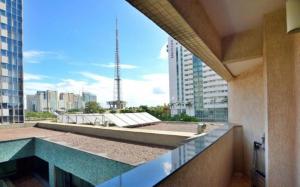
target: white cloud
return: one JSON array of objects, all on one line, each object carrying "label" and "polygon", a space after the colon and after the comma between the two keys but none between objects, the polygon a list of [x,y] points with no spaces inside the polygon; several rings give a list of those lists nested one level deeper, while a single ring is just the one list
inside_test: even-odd
[{"label": "white cloud", "polygon": [[36,74],[24,73],[24,80],[27,81],[36,80],[34,81],[39,80],[41,80],[45,78],[47,78],[47,76],[41,75]]},{"label": "white cloud", "polygon": [[[115,64],[114,63],[102,64],[93,63],[92,65],[101,67],[110,68],[114,68],[115,66]],[[121,69],[135,69],[139,67],[134,65],[128,64],[120,64]]]},{"label": "white cloud", "polygon": [[41,57],[47,54],[49,52],[44,51],[32,50],[27,50],[29,51],[24,51],[23,53],[23,57],[26,58],[30,58],[28,59],[34,58]]},{"label": "white cloud", "polygon": [[[129,106],[138,106],[142,104],[152,106],[161,105],[168,102],[169,98],[168,93],[168,74],[150,74],[142,76],[140,80],[124,79],[122,81],[122,96],[123,100],[127,101]],[[97,95],[98,101],[103,106],[107,106],[106,102],[113,99],[113,78],[103,76],[88,72],[79,72],[82,77],[90,79],[90,81],[80,81],[72,79],[65,79],[60,82],[55,84],[39,82],[25,82],[25,94],[31,94],[38,90],[56,90],[59,92],[68,92],[81,93],[81,91],[88,91]],[[159,90],[159,94],[154,92]]]},{"label": "white cloud", "polygon": [[168,60],[167,44],[168,43],[166,43],[161,47],[159,57],[161,60]]},{"label": "white cloud", "polygon": [[166,175],[170,174],[171,170],[172,170],[172,166],[170,162],[164,162],[163,165],[164,171]]},{"label": "white cloud", "polygon": [[23,52],[24,62],[27,63],[35,64],[39,63],[46,58],[56,59],[57,60],[61,60],[65,58],[65,56],[59,53],[55,52],[48,51],[34,50],[28,50]]}]

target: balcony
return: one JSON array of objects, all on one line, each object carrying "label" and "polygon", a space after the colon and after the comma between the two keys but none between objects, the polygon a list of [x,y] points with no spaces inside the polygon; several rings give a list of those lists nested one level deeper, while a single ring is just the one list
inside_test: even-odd
[{"label": "balcony", "polygon": [[1,82],[0,84],[0,88],[3,89],[8,89],[8,83],[6,82]]},{"label": "balcony", "polygon": [[7,43],[2,42],[1,44],[1,48],[5,50],[8,50],[8,46]]},{"label": "balcony", "polygon": [[[162,164],[154,165],[151,170],[142,169],[134,174],[135,169],[122,175],[109,183],[118,186],[130,186],[130,184],[139,184],[141,178],[157,172],[159,176],[149,178],[150,186],[154,185],[159,186],[248,186],[252,175],[253,144],[260,141],[261,137],[265,134],[266,140],[265,149],[266,153],[261,156],[265,160],[266,170],[266,186],[300,186],[300,159],[299,155],[300,123],[299,113],[300,109],[300,60],[299,55],[300,49],[299,16],[299,11],[291,18],[291,11],[283,0],[273,1],[236,1],[232,2],[224,1],[220,2],[216,0],[207,1],[203,0],[164,0],[156,1],[126,0],[133,6],[149,18],[190,51],[201,59],[212,69],[228,82],[228,100],[229,122],[239,125],[231,130],[193,158],[179,168],[168,165],[171,174],[167,176],[161,173]],[[260,182],[259,179],[250,181],[252,183]],[[299,6],[299,1],[291,1]],[[240,134],[233,131],[240,129]],[[294,27],[290,29],[292,21]],[[234,151],[226,151],[225,148]]]},{"label": "balcony", "polygon": [[[0,22],[6,24],[7,24],[7,17],[3,16],[0,16]],[[0,6],[1,6],[1,5],[0,4]]]},{"label": "balcony", "polygon": [[3,68],[1,68],[1,76],[8,76],[8,70]]},{"label": "balcony", "polygon": [[1,116],[9,116],[9,110],[7,109],[0,109],[1,113]]},{"label": "balcony", "polygon": [[2,10],[6,10],[6,4],[2,2],[0,2],[0,9]]},{"label": "balcony", "polygon": [[2,29],[1,32],[1,36],[6,37],[8,37],[8,33],[7,30]]},{"label": "balcony", "polygon": [[157,159],[144,164],[108,181],[98,187],[119,186],[125,187],[134,186],[226,186],[242,186],[240,185],[251,186],[248,178],[244,176],[234,176],[235,172],[239,174],[243,171],[243,151],[242,130],[242,126],[226,125],[226,126],[216,129],[206,135],[196,138],[165,154]]},{"label": "balcony", "polygon": [[1,97],[0,95],[0,102],[3,103],[8,103],[9,99],[8,96],[6,96],[2,95]]},{"label": "balcony", "polygon": [[[260,179],[252,180],[252,162],[256,143],[261,141],[261,137],[265,134],[266,140],[265,148],[266,154],[262,153],[261,158],[265,159],[266,186],[285,186],[289,187],[300,186],[300,149],[300,119],[299,115],[300,109],[300,33],[287,33],[287,22],[285,1],[281,0],[249,1],[233,1],[235,2],[212,0],[155,0],[151,1],[137,0],[128,0],[129,3],[140,11],[201,59],[212,69],[228,82],[229,124],[208,134],[190,138],[178,145],[178,141],[173,142],[171,138],[163,141],[159,139],[163,134],[152,136],[150,132],[138,136],[129,129],[124,135],[117,130],[109,129],[115,137],[138,139],[144,141],[151,135],[151,141],[158,143],[172,144],[172,150],[155,159],[145,163],[119,175],[112,179],[106,178],[103,184],[93,179],[97,179],[88,167],[84,169],[78,167],[75,171],[72,164],[76,165],[77,161],[84,162],[86,157],[65,157],[73,158],[67,168],[78,175],[83,175],[91,180],[92,184],[100,187],[111,186],[203,186],[222,187],[249,186],[253,183],[259,183]],[[105,135],[110,134],[105,130],[88,130],[84,127],[51,124],[50,128],[67,128],[78,133],[89,132],[91,136],[100,131]],[[36,143],[34,138],[35,144],[30,145],[31,150],[43,158],[40,151],[45,144],[39,144],[40,140]],[[61,139],[56,139],[56,143],[62,144]],[[77,151],[73,148],[71,154]],[[101,152],[100,156],[107,156]],[[63,160],[58,163],[64,165]],[[63,132],[61,136],[67,136]],[[78,145],[83,141],[77,141]],[[69,142],[63,142],[66,146]],[[96,164],[88,166],[92,168]]]},{"label": "balcony", "polygon": [[8,57],[4,56],[1,56],[1,62],[4,63],[8,63]]}]

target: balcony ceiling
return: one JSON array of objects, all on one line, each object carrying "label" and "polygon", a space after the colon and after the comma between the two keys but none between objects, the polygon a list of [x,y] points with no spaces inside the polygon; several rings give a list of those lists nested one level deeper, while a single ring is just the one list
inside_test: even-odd
[{"label": "balcony ceiling", "polygon": [[229,81],[263,62],[263,19],[264,15],[275,10],[285,6],[285,0],[153,0],[149,1],[143,0],[126,0],[133,6],[143,13],[175,39],[187,48],[187,49],[200,58],[211,68],[223,78]]},{"label": "balcony ceiling", "polygon": [[268,13],[281,7],[285,6],[285,0],[199,0],[203,6],[206,12],[216,28],[221,36],[231,35],[232,34],[242,32],[258,26],[262,24],[264,14]]}]

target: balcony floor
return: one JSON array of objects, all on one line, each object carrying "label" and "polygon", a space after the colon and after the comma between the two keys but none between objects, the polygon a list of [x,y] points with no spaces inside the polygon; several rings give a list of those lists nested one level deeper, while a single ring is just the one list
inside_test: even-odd
[{"label": "balcony floor", "polygon": [[232,179],[231,183],[229,187],[251,187],[251,183],[249,178],[245,176],[233,176]]}]

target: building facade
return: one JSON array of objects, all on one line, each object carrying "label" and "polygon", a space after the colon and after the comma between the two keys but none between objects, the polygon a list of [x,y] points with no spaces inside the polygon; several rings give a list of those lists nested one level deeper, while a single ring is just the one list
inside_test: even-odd
[{"label": "building facade", "polygon": [[26,95],[26,103],[27,109],[25,109],[29,112],[35,112],[36,110],[36,98],[35,100],[36,96],[34,95]]},{"label": "building facade", "polygon": [[24,122],[24,112],[23,89],[23,78],[22,45],[23,47],[22,38],[22,21],[23,17],[22,8],[23,10],[22,0],[0,0],[0,22],[1,46],[0,44],[1,52],[1,65],[0,76],[1,80],[0,93],[1,98],[0,101],[0,123],[20,123]]},{"label": "building facade", "polygon": [[[57,96],[57,91],[52,91],[49,90],[45,91],[37,91],[37,92],[34,96],[34,101],[27,102],[27,110],[31,108],[34,109],[35,112],[53,112],[57,110],[58,109]],[[34,104],[34,108],[32,105],[29,104]],[[31,98],[30,95],[29,98]],[[27,98],[28,100],[28,97]]]},{"label": "building facade", "polygon": [[169,36],[168,43],[169,69],[170,106],[171,110],[171,115],[175,115],[184,113],[190,116],[194,116],[198,118],[202,121],[227,121],[228,116],[227,101],[227,83],[218,75],[207,66],[202,61],[174,39]]},{"label": "building facade", "polygon": [[60,93],[59,96],[58,104],[59,106],[59,110],[63,111],[67,111],[71,109],[82,109],[84,105],[83,104],[82,96],[78,95],[79,94],[69,93]]},{"label": "building facade", "polygon": [[203,81],[203,113],[201,110],[196,112],[196,116],[200,118],[207,119],[214,119],[214,121],[227,121],[228,119],[228,87],[227,82],[223,79],[204,63],[202,63]]},{"label": "building facade", "polygon": [[91,102],[97,102],[97,96],[91,93],[87,92],[82,92],[82,99],[84,103]]},{"label": "building facade", "polygon": [[[83,109],[85,105],[83,98],[81,95],[72,93],[61,93],[58,95],[57,91],[52,91],[48,90],[46,91],[37,91],[35,95],[26,95],[27,111],[40,112],[48,112],[63,111],[67,111],[73,109]],[[85,98],[88,102],[97,100],[96,96],[91,94],[88,97],[85,93]]]}]

